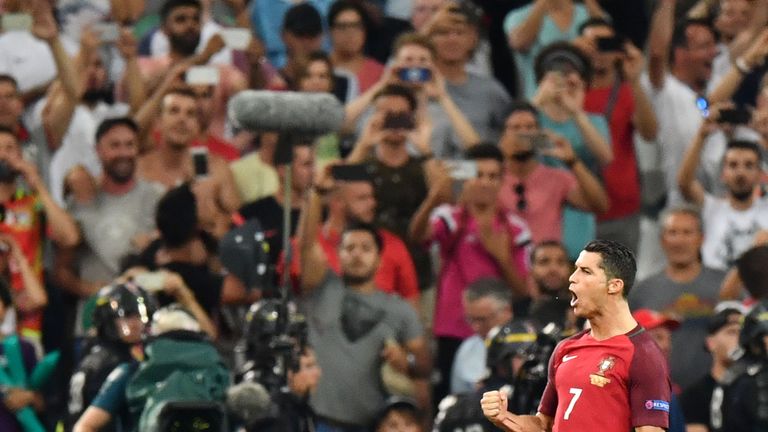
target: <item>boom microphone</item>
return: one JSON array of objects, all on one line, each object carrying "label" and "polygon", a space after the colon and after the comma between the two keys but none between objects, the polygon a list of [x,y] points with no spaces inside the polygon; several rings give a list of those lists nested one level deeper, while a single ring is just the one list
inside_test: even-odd
[{"label": "boom microphone", "polygon": [[309,93],[244,90],[232,97],[228,105],[228,116],[236,128],[255,131],[288,132],[305,135],[319,135],[339,130],[344,118],[344,109],[336,97],[328,93]]},{"label": "boom microphone", "polygon": [[231,386],[226,393],[226,404],[228,411],[248,426],[260,421],[274,416],[276,413],[269,394],[265,387],[258,383],[254,382],[244,382]]}]

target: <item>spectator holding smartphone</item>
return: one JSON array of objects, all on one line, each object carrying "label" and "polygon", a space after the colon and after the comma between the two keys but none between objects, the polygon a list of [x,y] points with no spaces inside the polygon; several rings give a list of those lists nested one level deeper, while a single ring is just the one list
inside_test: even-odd
[{"label": "spectator holding smartphone", "polygon": [[522,300],[529,296],[526,283],[531,237],[528,227],[524,220],[500,204],[498,198],[502,183],[503,169],[503,157],[501,152],[494,144],[481,144],[468,151],[468,157],[476,166],[476,177],[468,179],[464,184],[458,205],[447,204],[451,197],[451,178],[445,170],[435,168],[435,176],[429,194],[414,216],[409,228],[409,233],[414,243],[425,245],[436,241],[440,246],[442,268],[438,277],[437,298],[433,328],[437,341],[437,366],[441,373],[442,380],[435,389],[435,399],[441,399],[448,394],[450,377],[455,354],[463,340],[475,333],[464,318],[463,294],[469,285],[480,278],[493,277],[502,279],[510,287],[514,300]]},{"label": "spectator holding smartphone", "polygon": [[[539,112],[534,106],[524,102],[515,103],[506,121],[506,130],[499,143],[506,161],[506,171],[500,194],[501,204],[514,211],[527,222],[531,230],[533,241],[537,244],[551,240],[561,241],[563,237],[562,220],[565,206],[570,205],[587,211],[600,212],[608,208],[608,199],[604,189],[596,177],[577,156],[567,139],[553,134],[543,136],[539,121]],[[546,150],[548,156],[553,156],[561,160],[567,169],[545,165],[541,160]],[[545,142],[550,142],[554,147],[547,150],[535,145],[543,140],[534,140],[534,137],[543,137]]]},{"label": "spectator holding smartphone", "polygon": [[416,102],[412,110],[427,113],[433,124],[429,141],[429,149],[419,147],[419,143],[414,143],[422,154],[434,155],[439,158],[460,158],[463,151],[479,143],[481,139],[477,132],[456,104],[446,89],[445,80],[440,72],[434,67],[435,48],[428,38],[414,33],[407,33],[398,38],[394,48],[394,59],[392,64],[384,73],[379,81],[366,92],[346,105],[346,113],[344,127],[345,131],[362,130],[358,135],[362,135],[368,122],[372,119],[369,108],[378,94],[386,87],[392,84],[408,87],[414,95]]},{"label": "spectator holding smartphone", "polygon": [[638,132],[644,140],[652,141],[656,138],[657,122],[651,104],[640,83],[640,76],[644,67],[644,59],[641,51],[630,42],[617,34],[612,24],[605,19],[593,18],[583,24],[580,29],[581,36],[573,42],[590,58],[593,70],[591,81],[585,95],[584,107],[587,112],[603,115],[609,126],[613,158],[600,172],[611,204],[607,212],[597,215],[597,238],[620,241],[636,253],[639,241],[640,225],[641,186],[635,153],[633,133]]}]

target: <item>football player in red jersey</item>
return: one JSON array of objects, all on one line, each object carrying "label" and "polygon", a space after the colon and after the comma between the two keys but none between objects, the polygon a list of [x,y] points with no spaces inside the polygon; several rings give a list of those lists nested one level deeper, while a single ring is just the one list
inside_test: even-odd
[{"label": "football player in red jersey", "polygon": [[626,298],[635,278],[636,264],[631,251],[620,243],[604,240],[596,240],[587,245],[576,261],[576,269],[569,279],[572,296],[571,305],[576,316],[589,320],[590,328],[561,342],[551,356],[549,366],[549,380],[536,415],[514,415],[507,411],[507,396],[497,391],[486,392],[481,401],[483,411],[487,418],[504,431],[516,432],[551,431],[559,432],[582,431],[623,432],[633,429],[637,432],[662,432],[668,427],[671,387],[666,362],[659,348],[648,334],[632,317]]}]

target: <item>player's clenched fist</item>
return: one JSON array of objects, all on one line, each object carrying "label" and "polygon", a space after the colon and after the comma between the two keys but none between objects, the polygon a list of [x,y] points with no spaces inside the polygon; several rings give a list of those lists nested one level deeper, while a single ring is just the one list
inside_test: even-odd
[{"label": "player's clenched fist", "polygon": [[490,421],[496,424],[501,423],[506,418],[508,401],[507,400],[507,396],[504,392],[496,391],[490,391],[484,393],[481,401],[481,405],[483,413]]}]

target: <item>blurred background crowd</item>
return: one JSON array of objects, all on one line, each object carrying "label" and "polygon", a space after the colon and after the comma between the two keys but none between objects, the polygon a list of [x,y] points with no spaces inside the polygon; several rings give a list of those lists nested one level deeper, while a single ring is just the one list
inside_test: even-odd
[{"label": "blurred background crowd", "polygon": [[[710,410],[712,391],[726,380],[736,352],[768,333],[768,313],[739,341],[742,317],[768,293],[768,77],[768,0],[7,0],[0,2],[0,348],[0,431],[199,430],[394,432],[491,430],[479,411],[479,390],[509,385],[513,410],[534,413],[553,344],[584,326],[570,311],[569,275],[582,247],[595,238],[619,241],[636,253],[639,274],[627,298],[638,322],[651,332],[669,361],[675,396],[671,430],[697,432],[722,429]],[[242,127],[228,112],[229,99],[245,89],[263,90],[279,104],[278,91],[332,95],[344,109],[341,126],[315,135]],[[765,346],[751,350],[766,359]]]}]

